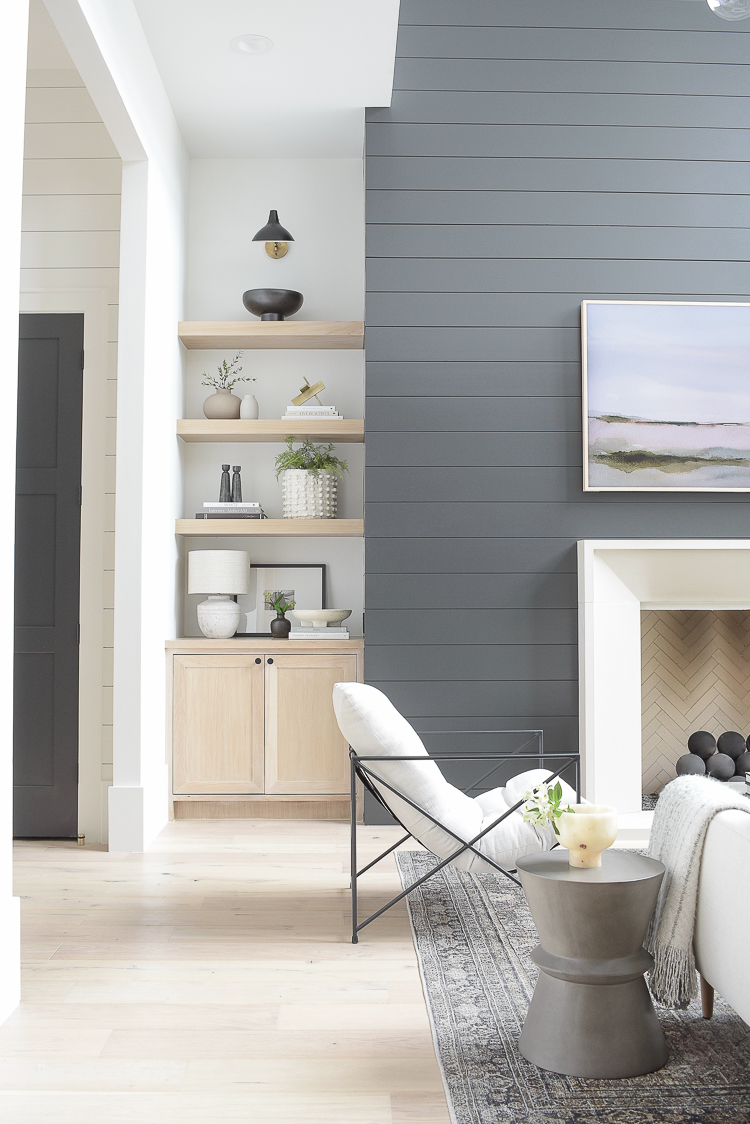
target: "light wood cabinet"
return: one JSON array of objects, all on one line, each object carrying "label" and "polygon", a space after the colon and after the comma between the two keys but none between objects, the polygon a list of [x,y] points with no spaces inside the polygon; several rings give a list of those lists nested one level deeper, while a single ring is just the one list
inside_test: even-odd
[{"label": "light wood cabinet", "polygon": [[349,781],[348,747],[338,728],[332,706],[332,686],[339,681],[362,681],[362,641],[341,642],[250,640],[217,641],[197,640],[170,641],[168,655],[171,707],[171,748],[172,798],[175,804],[205,800],[214,809],[218,802],[246,801],[248,817],[259,813],[258,801],[278,808],[287,799],[290,806],[311,808],[317,797],[330,813],[331,801],[348,801]]},{"label": "light wood cabinet", "polygon": [[265,792],[280,794],[341,794],[349,791],[348,744],[339,731],[331,703],[332,689],[336,682],[357,681],[357,656],[353,654],[323,654],[270,656],[265,669]]},{"label": "light wood cabinet", "polygon": [[176,794],[260,793],[264,791],[264,668],[259,656],[209,655],[174,655],[173,788]]}]

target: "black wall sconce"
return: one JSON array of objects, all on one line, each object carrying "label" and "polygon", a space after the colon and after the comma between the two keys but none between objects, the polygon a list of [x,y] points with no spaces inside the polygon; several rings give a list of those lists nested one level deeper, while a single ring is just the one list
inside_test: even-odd
[{"label": "black wall sconce", "polygon": [[270,210],[268,223],[256,233],[252,240],[264,242],[266,253],[272,258],[276,259],[284,257],[288,251],[288,242],[293,241],[293,236],[279,222],[277,210]]}]

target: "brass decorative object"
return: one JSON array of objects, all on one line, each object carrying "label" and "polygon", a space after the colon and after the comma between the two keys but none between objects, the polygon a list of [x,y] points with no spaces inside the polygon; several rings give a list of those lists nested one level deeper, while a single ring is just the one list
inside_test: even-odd
[{"label": "brass decorative object", "polygon": [[293,405],[298,406],[302,406],[314,396],[319,405],[323,405],[317,395],[325,389],[325,384],[319,381],[311,385],[305,376],[304,384],[300,389],[300,394],[291,400]]},{"label": "brass decorative object", "polygon": [[286,241],[265,242],[265,251],[269,257],[276,259],[284,257],[288,252],[289,247]]},{"label": "brass decorative object", "polygon": [[85,846],[85,833],[77,833],[77,846],[81,847]]}]

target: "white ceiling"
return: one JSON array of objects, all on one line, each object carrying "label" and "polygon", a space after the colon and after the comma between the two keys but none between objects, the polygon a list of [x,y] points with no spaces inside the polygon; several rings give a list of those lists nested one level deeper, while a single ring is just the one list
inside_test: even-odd
[{"label": "white ceiling", "polygon": [[[399,0],[133,0],[189,151],[195,157],[336,157],[361,156],[363,107],[390,105]],[[229,48],[230,40],[250,32],[273,40],[274,49],[263,55],[241,55]]]}]

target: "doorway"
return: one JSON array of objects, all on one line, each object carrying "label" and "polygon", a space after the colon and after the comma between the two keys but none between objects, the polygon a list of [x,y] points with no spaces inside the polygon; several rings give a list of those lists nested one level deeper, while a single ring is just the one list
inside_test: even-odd
[{"label": "doorway", "polygon": [[24,314],[20,316],[16,502],[14,715],[14,833],[15,837],[72,838],[78,833],[78,729],[80,533],[83,376],[83,314]]}]

